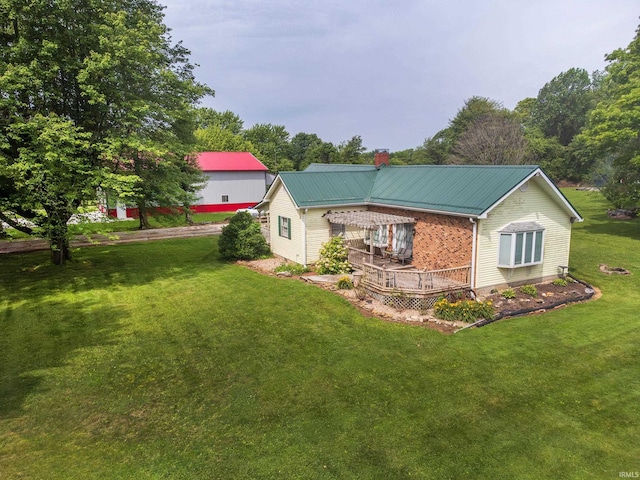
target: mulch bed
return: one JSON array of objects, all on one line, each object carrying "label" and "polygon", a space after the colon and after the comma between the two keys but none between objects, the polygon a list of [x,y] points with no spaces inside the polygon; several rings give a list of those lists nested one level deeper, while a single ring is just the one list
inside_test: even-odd
[{"label": "mulch bed", "polygon": [[570,282],[567,286],[555,285],[551,283],[540,284],[536,284],[537,296],[533,297],[520,291],[518,287],[514,288],[516,295],[514,299],[505,299],[500,292],[486,296],[482,300],[491,300],[496,312],[496,316],[493,321],[503,318],[536,313],[542,313],[548,310],[562,307],[568,304],[587,300],[591,299],[596,293],[596,289],[589,285],[571,278],[566,278]]}]

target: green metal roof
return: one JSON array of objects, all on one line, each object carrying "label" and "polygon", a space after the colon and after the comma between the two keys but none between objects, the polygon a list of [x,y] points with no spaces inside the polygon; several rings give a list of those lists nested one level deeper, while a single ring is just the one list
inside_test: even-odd
[{"label": "green metal roof", "polygon": [[366,202],[376,177],[377,171],[338,172],[284,172],[279,174],[284,184],[298,206],[303,207],[362,204]]},{"label": "green metal roof", "polygon": [[[491,166],[418,165],[414,166],[387,166],[383,168],[326,170],[280,173],[280,177],[298,207],[302,207],[375,204],[462,215],[478,216],[489,209],[520,183],[540,169],[536,166]],[[571,212],[581,218],[558,189],[549,187],[556,192]],[[371,167],[364,164],[355,167]],[[329,165],[335,168],[339,165]]]},{"label": "green metal roof", "polygon": [[312,163],[303,171],[308,172],[329,172],[362,171],[376,171],[376,166],[369,164],[332,164]]},{"label": "green metal roof", "polygon": [[479,215],[499,200],[519,183],[538,169],[538,166],[465,166],[443,165],[424,165],[420,166],[394,167],[380,169],[369,197],[369,203],[375,203],[462,214]]}]

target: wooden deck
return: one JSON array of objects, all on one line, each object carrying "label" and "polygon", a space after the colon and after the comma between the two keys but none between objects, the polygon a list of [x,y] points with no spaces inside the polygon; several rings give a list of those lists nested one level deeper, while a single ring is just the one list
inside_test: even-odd
[{"label": "wooden deck", "polygon": [[421,270],[410,264],[403,265],[397,261],[393,261],[391,257],[372,254],[364,249],[349,246],[349,260],[355,269],[362,271],[362,284],[382,294],[402,294],[414,297],[426,297],[448,292],[462,290],[470,288],[470,265],[440,270]]}]

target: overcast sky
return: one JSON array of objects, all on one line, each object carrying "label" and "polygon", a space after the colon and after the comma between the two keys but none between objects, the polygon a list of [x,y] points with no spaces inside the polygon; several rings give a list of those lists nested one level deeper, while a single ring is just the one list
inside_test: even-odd
[{"label": "overcast sky", "polygon": [[172,30],[173,41],[181,40],[192,53],[197,79],[216,90],[215,98],[206,99],[204,105],[220,111],[230,110],[242,117],[247,129],[257,122],[284,125],[291,136],[299,132],[313,133],[336,144],[360,134],[367,149],[388,148],[394,151],[416,147],[447,125],[468,98],[475,95],[494,99],[511,109],[523,98],[536,96],[540,88],[558,74],[576,66],[591,71],[605,68],[604,55],[629,44],[640,21],[639,0],[394,0],[324,0],[158,0],[167,7],[165,22]]}]

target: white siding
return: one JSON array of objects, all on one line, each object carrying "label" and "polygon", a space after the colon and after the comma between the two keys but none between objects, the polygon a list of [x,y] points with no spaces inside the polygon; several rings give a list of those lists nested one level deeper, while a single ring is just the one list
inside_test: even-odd
[{"label": "white siding", "polygon": [[[558,276],[558,266],[568,264],[571,229],[570,217],[555,200],[544,192],[537,182],[542,181],[534,178],[528,182],[526,191],[518,190],[492,211],[487,219],[479,220],[478,234],[476,274],[476,287],[481,291],[493,288],[502,288],[506,286],[551,279]],[[537,222],[544,227],[543,264],[510,269],[497,267],[499,242],[499,231],[511,222]]]},{"label": "white siding", "polygon": [[266,191],[266,176],[265,172],[257,171],[222,171],[218,172],[204,172],[207,182],[204,188],[198,192],[199,198],[197,204],[204,205],[214,205],[221,204],[223,195],[228,196],[228,203],[232,204],[243,203],[257,203],[261,201]]},{"label": "white siding", "polygon": [[[272,195],[269,206],[271,249],[274,254],[294,262],[300,263],[304,263],[303,252],[303,226],[300,214],[288,193],[280,184]],[[278,216],[289,218],[291,221],[291,239],[285,238],[279,235]]]},{"label": "white siding", "polygon": [[[309,209],[306,214],[307,238],[307,263],[313,263],[319,259],[319,252],[323,243],[327,242],[330,238],[330,226],[329,221],[322,217],[330,209],[326,208],[320,209]],[[363,238],[362,229],[354,227],[346,226],[346,238]],[[345,211],[361,211],[366,210],[366,207],[350,207]],[[331,209],[332,212],[339,212],[344,210],[336,209]]]}]

